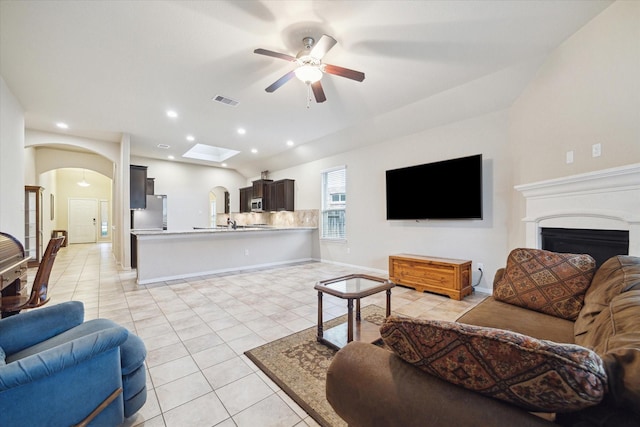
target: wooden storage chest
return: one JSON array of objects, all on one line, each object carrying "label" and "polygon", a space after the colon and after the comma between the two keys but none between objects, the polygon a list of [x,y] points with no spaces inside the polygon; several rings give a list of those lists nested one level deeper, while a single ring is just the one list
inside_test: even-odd
[{"label": "wooden storage chest", "polygon": [[413,288],[419,292],[427,291],[447,295],[453,299],[459,300],[472,293],[473,289],[471,285],[471,261],[467,260],[452,259],[408,254],[398,254],[389,257],[389,278],[393,283]]}]

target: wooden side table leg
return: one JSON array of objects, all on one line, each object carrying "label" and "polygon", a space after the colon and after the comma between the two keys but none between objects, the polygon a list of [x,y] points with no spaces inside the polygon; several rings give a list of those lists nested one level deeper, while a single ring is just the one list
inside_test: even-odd
[{"label": "wooden side table leg", "polygon": [[321,341],[323,338],[323,304],[322,291],[318,291],[318,316],[317,337],[317,341]]},{"label": "wooden side table leg", "polygon": [[353,330],[354,326],[353,317],[353,299],[349,298],[348,300],[348,304],[347,335],[347,343],[353,341]]},{"label": "wooden side table leg", "polygon": [[361,309],[360,298],[357,298],[356,301],[356,320],[357,322],[361,321]]},{"label": "wooden side table leg", "polygon": [[389,317],[391,313],[391,289],[387,289],[386,292],[386,317]]}]

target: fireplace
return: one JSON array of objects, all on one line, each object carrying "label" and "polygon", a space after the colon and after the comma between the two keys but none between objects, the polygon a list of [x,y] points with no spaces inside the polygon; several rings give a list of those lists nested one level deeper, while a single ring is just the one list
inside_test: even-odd
[{"label": "fireplace", "polygon": [[541,229],[541,243],[542,249],[564,253],[585,253],[591,255],[596,261],[597,268],[608,259],[616,255],[628,255],[629,249],[629,232],[625,230],[603,230],[581,229],[555,228],[545,227]]},{"label": "fireplace", "polygon": [[[626,254],[640,257],[640,164],[631,165],[516,186],[516,190],[522,193],[526,200],[526,213],[524,218],[526,237],[526,247],[580,253],[589,253],[601,262],[616,254]],[[596,246],[606,246],[604,254],[595,254],[584,250],[585,238],[592,241],[587,245]],[[556,234],[558,230],[563,230],[564,236],[552,236],[550,240],[558,240],[550,246],[542,242],[547,239],[549,233]],[[605,240],[621,240],[616,243],[602,243],[603,235]],[[590,237],[584,237],[585,230],[593,230]],[[615,249],[607,246],[614,245]]]}]

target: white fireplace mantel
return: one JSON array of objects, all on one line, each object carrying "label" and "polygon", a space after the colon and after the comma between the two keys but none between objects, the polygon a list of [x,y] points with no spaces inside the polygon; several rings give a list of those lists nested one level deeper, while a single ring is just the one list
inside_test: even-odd
[{"label": "white fireplace mantel", "polygon": [[526,224],[526,247],[541,248],[540,228],[545,227],[613,230],[629,230],[629,255],[640,256],[640,164],[631,165],[533,183],[515,186],[516,190],[522,193],[526,200],[526,216],[522,219]]}]

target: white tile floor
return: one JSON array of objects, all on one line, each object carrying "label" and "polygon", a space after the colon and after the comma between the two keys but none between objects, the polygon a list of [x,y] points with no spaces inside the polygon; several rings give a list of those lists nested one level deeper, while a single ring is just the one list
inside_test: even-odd
[{"label": "white tile floor", "polygon": [[[148,352],[146,361],[148,396],[146,404],[137,414],[126,421],[124,426],[219,426],[223,427],[266,426],[317,426],[316,422],[258,369],[243,353],[247,350],[287,335],[317,325],[317,293],[313,288],[316,281],[358,272],[348,267],[315,262],[151,284],[139,287],[135,282],[135,271],[119,270],[111,253],[111,244],[69,245],[59,251],[51,276],[51,304],[72,300],[84,301],[86,319],[101,317],[113,319],[144,339]],[[409,316],[453,320],[484,298],[484,294],[475,294],[460,301],[396,286],[392,292],[392,310]],[[325,321],[346,313],[346,302],[326,295],[323,300]],[[363,305],[374,304],[384,306],[386,296],[382,293],[363,299]],[[32,280],[37,270],[31,269],[28,276]]]}]

